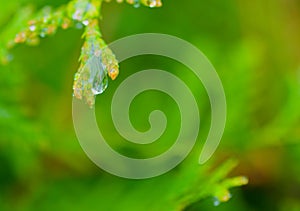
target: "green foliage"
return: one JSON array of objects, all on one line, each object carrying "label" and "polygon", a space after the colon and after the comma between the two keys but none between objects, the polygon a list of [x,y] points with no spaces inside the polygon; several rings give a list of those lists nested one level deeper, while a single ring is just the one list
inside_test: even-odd
[{"label": "green foliage", "polygon": [[[43,7],[40,11],[36,12],[30,7],[26,7],[18,12],[7,27],[2,32],[1,53],[2,63],[6,63],[10,60],[7,50],[12,48],[17,44],[23,43],[35,46],[39,44],[41,38],[55,34],[59,28],[66,29],[73,26],[85,27],[84,33],[82,37],[84,41],[81,51],[79,71],[76,74],[73,88],[75,96],[80,99],[84,99],[91,107],[95,102],[95,97],[93,91],[93,84],[90,83],[92,75],[92,67],[88,65],[92,57],[100,58],[104,73],[114,80],[118,74],[118,63],[114,55],[109,48],[107,48],[101,34],[98,22],[101,16],[100,11],[102,1],[96,0],[74,0],[65,5],[61,6],[55,9],[49,6]],[[153,180],[153,184],[158,183],[164,186],[161,193],[162,197],[157,198],[157,192],[150,193],[149,199],[159,201],[155,209],[176,210],[181,209],[205,197],[214,196],[221,202],[229,201],[229,188],[246,184],[245,180],[239,178],[223,180],[233,166],[231,164],[221,168],[207,178],[198,170],[194,172],[189,169],[181,170],[181,173],[171,176],[172,179],[165,178]],[[15,166],[18,175],[22,177],[27,174],[27,165],[33,166],[40,170],[39,163],[32,164],[38,160],[38,155],[40,150],[38,142],[31,145],[27,145],[28,151],[23,153],[17,146],[11,148],[19,155],[10,154],[9,157],[17,158]],[[147,200],[142,200],[133,205],[132,210],[147,209]],[[132,190],[132,194],[137,196],[145,190],[142,183]],[[141,3],[151,7],[161,6],[160,1],[141,1]],[[37,125],[32,125],[32,129],[26,130],[28,134],[35,134],[41,137],[34,129]],[[109,204],[107,209],[120,210],[112,204]],[[127,2],[136,6],[140,2],[128,1]],[[121,182],[120,187],[116,186],[114,191],[118,191],[123,185]],[[186,181],[181,181],[184,174],[187,179]],[[45,209],[44,205],[40,203],[40,209]],[[99,190],[99,194],[103,195],[106,192]],[[16,119],[14,120],[20,124],[22,120]],[[31,125],[25,121],[24,126]],[[5,143],[6,147],[7,146],[14,143]],[[2,111],[3,115],[11,115],[3,113],[8,111]],[[26,157],[26,159],[17,160],[22,157]],[[8,138],[8,140],[12,139],[15,141],[14,137]],[[102,80],[107,80],[106,75]],[[6,121],[5,127],[9,127]],[[106,187],[99,187],[102,189]],[[35,206],[34,204],[28,206]],[[23,138],[23,141],[27,140]]]},{"label": "green foliage", "polygon": [[[74,88],[74,96],[79,99],[84,99],[86,103],[92,107],[95,102],[95,95],[93,92],[93,84],[91,84],[89,79],[93,80],[91,73],[91,67],[86,66],[87,61],[94,56],[102,58],[104,69],[104,74],[109,76],[113,81],[117,76],[119,71],[118,68],[118,63],[114,55],[102,39],[98,21],[101,17],[100,11],[103,0],[73,0],[67,4],[55,9],[49,6],[44,7],[39,11],[34,13],[31,7],[26,8],[18,13],[1,36],[0,49],[0,60],[2,64],[6,64],[11,60],[11,56],[7,50],[15,46],[16,44],[23,43],[34,46],[39,44],[41,38],[55,34],[58,28],[66,29],[72,26],[76,26],[80,28],[84,26],[87,27],[83,36],[85,40],[80,58],[81,64],[77,74],[75,75]],[[127,3],[132,4],[136,7],[142,4],[151,7],[159,7],[163,5],[160,0],[128,0]],[[103,80],[107,81],[107,80],[105,75]],[[101,86],[106,86],[101,83]],[[120,3],[123,1],[117,1]]]},{"label": "green foliage", "polygon": [[[72,1],[62,6],[63,2],[22,0],[2,2],[0,17],[0,46],[1,62],[9,64],[0,68],[0,210],[199,210],[298,210],[300,206],[298,194],[300,149],[299,74],[299,10],[299,3],[292,1],[288,3],[258,1],[244,2],[212,0],[208,2],[193,0],[184,4],[178,0],[164,2],[164,7],[154,10],[143,7],[136,10],[125,4],[119,5],[114,3],[98,5],[96,0],[94,10],[85,10],[86,1]],[[173,34],[190,41],[201,49],[214,64],[224,85],[228,106],[228,116],[225,134],[214,160],[202,166],[196,165],[200,146],[177,168],[165,175],[150,180],[140,181],[125,180],[111,176],[99,170],[88,160],[77,142],[72,125],[71,110],[73,70],[77,69],[82,73],[89,57],[99,54],[90,50],[93,43],[98,43],[96,47],[106,49],[102,34],[107,42],[132,33],[155,32]],[[131,155],[136,153],[126,141],[120,141],[114,130],[109,116],[110,100],[116,87],[127,76],[139,69],[163,67],[182,77],[200,99],[198,103],[201,115],[201,129],[198,144],[205,139],[209,125],[209,106],[207,97],[194,76],[188,73],[182,74],[186,67],[168,60],[145,55],[144,59],[135,58],[120,64],[121,72],[117,80],[110,84],[110,89],[97,98],[96,108],[99,124],[115,149]],[[147,117],[148,111],[157,108],[153,104],[166,110],[170,131],[162,141],[145,152],[141,151],[141,157],[163,151],[176,132],[176,106],[164,95],[156,98],[155,102],[144,102],[142,96],[134,104],[130,115],[137,128],[148,129],[147,121],[143,117]],[[110,69],[114,70],[117,64],[112,52],[108,51],[106,56],[100,55],[108,67],[113,60]],[[229,189],[247,183],[246,177],[232,177],[232,175],[246,175],[251,183],[244,188]],[[238,157],[239,165],[233,169],[237,162],[224,160],[228,157]],[[71,17],[76,8],[83,8],[76,18]],[[101,22],[101,34],[98,22],[102,14],[105,20]],[[217,203],[226,201],[232,196],[231,200],[216,207]],[[36,26],[34,32],[29,30],[32,25]],[[78,69],[78,57],[82,58]],[[29,47],[18,43],[34,45]],[[153,97],[156,93],[147,93]],[[46,24],[42,21],[46,16]]]}]

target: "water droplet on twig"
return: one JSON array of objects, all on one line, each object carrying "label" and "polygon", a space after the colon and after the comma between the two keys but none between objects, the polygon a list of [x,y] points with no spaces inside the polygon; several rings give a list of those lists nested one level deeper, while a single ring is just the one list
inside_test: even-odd
[{"label": "water droplet on twig", "polygon": [[140,7],[140,1],[138,0],[134,0],[133,6],[136,8]]},{"label": "water droplet on twig", "polygon": [[99,57],[94,56],[93,58],[89,60],[89,65],[88,63],[91,72],[90,79],[92,82],[92,91],[94,95],[102,94],[106,89],[108,86],[108,78],[107,73],[104,68],[101,61],[101,58]]},{"label": "water droplet on twig", "polygon": [[107,89],[108,85],[108,74],[102,62],[102,60],[101,55],[97,56],[92,56],[86,63],[82,68],[80,68],[79,72],[75,74],[73,91],[74,89],[74,96],[79,99],[83,99],[90,107],[93,107],[95,102],[95,96],[101,94]]},{"label": "water droplet on twig", "polygon": [[89,22],[88,20],[85,20],[81,22],[86,26],[90,23]]},{"label": "water droplet on twig", "polygon": [[215,198],[214,196],[213,201],[214,206],[219,206],[221,202],[220,202],[216,196]]}]

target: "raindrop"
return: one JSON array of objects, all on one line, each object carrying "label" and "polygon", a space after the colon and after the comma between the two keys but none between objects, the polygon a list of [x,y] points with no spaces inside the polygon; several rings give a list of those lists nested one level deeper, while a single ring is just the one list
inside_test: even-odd
[{"label": "raindrop", "polygon": [[82,29],[83,27],[83,25],[79,22],[75,24],[75,27],[78,29]]},{"label": "raindrop", "polygon": [[219,206],[221,202],[220,202],[216,196],[215,198],[214,196],[213,201],[214,206]]},{"label": "raindrop", "polygon": [[36,26],[34,25],[30,25],[29,28],[30,31],[35,31],[36,30]]},{"label": "raindrop", "polygon": [[41,38],[45,38],[47,34],[45,31],[45,29],[41,31],[40,36]]},{"label": "raindrop", "polygon": [[92,91],[95,96],[104,92],[108,86],[108,78],[107,73],[105,70],[105,69],[102,64],[101,58],[99,57],[94,56],[94,57],[90,59],[88,63],[90,70],[90,78],[89,80],[92,84]]},{"label": "raindrop", "polygon": [[133,6],[136,8],[140,7],[140,1],[138,0],[134,0]]},{"label": "raindrop", "polygon": [[107,88],[108,86],[108,79],[106,74],[102,80],[101,81],[101,77],[98,77],[98,76],[94,79],[92,91],[94,95],[102,94]]},{"label": "raindrop", "polygon": [[89,22],[88,20],[85,20],[81,22],[86,26],[90,23]]}]

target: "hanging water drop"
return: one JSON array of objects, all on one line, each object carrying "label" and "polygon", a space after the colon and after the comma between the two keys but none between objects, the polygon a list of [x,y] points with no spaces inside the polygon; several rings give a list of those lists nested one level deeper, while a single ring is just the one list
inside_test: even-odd
[{"label": "hanging water drop", "polygon": [[98,95],[101,94],[107,89],[108,85],[108,78],[106,74],[103,79],[102,77],[101,79],[101,75],[100,77],[99,75],[95,77],[93,84],[92,91],[94,95]]},{"label": "hanging water drop", "polygon": [[219,206],[221,202],[220,202],[216,196],[215,198],[214,196],[213,201],[214,206]]},{"label": "hanging water drop", "polygon": [[40,37],[43,38],[45,38],[47,34],[47,29],[46,28],[42,28],[40,33]]},{"label": "hanging water drop", "polygon": [[87,26],[89,23],[89,21],[88,20],[84,20],[83,22],[82,20],[83,25]]},{"label": "hanging water drop", "polygon": [[89,60],[88,63],[90,71],[90,77],[89,82],[93,83],[92,84],[92,91],[95,96],[104,92],[108,86],[108,78],[107,73],[105,70],[105,69],[102,64],[101,58],[95,56]]},{"label": "hanging water drop", "polygon": [[138,0],[134,0],[133,6],[136,8],[140,7],[140,1]]},{"label": "hanging water drop", "polygon": [[33,32],[34,31],[36,30],[36,26],[34,25],[30,25],[29,28],[29,30]]},{"label": "hanging water drop", "polygon": [[83,27],[82,23],[78,22],[75,24],[76,29],[82,29]]}]

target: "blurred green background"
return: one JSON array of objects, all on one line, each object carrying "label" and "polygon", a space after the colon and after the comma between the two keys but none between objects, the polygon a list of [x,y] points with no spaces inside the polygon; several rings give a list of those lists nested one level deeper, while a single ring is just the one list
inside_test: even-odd
[{"label": "blurred green background", "polygon": [[[11,51],[15,59],[9,64],[0,68],[0,210],[169,210],[173,201],[163,198],[164,190],[178,186],[168,183],[169,177],[178,177],[178,181],[184,181],[187,175],[194,175],[195,169],[199,169],[202,178],[199,189],[205,186],[209,172],[228,158],[235,158],[239,163],[229,176],[246,175],[249,179],[249,184],[241,188],[235,188],[232,192],[232,199],[228,202],[214,207],[212,197],[199,197],[198,201],[188,206],[187,210],[300,210],[300,26],[300,0],[254,0],[250,1],[234,0],[222,1],[216,0],[206,1],[192,0],[188,1],[176,0],[171,1],[165,0],[162,8],[152,9],[141,7],[136,9],[127,4],[107,3],[103,4],[101,27],[104,38],[108,43],[124,36],[140,33],[150,32],[170,34],[186,40],[198,47],[210,60],[215,67],[223,83],[227,99],[228,110],[227,123],[224,136],[218,149],[211,160],[203,166],[197,166],[197,157],[206,138],[210,122],[210,105],[205,91],[195,76],[186,67],[172,60],[155,56],[146,56],[133,58],[120,64],[120,75],[116,81],[109,81],[109,87],[105,93],[97,97],[96,104],[97,119],[103,134],[111,140],[111,145],[117,150],[125,154],[138,157],[148,157],[162,153],[171,145],[179,130],[179,123],[180,114],[174,101],[165,94],[152,91],[141,94],[133,101],[130,113],[133,124],[140,130],[146,130],[149,126],[147,121],[149,113],[154,109],[160,109],[166,113],[169,123],[165,134],[159,142],[147,147],[138,147],[123,140],[114,129],[110,114],[110,104],[114,91],[125,78],[139,70],[157,68],[166,70],[177,75],[188,85],[198,99],[199,108],[201,116],[201,127],[197,146],[190,157],[177,168],[184,169],[184,174],[177,169],[160,177],[144,181],[133,181],[117,178],[100,170],[86,157],[77,140],[72,124],[72,89],[73,77],[78,67],[78,59],[82,43],[81,36],[83,30],[74,29],[60,30],[56,35],[43,39],[38,47],[18,46]],[[60,6],[68,1],[39,0],[5,1],[1,0],[0,25],[0,34],[4,30],[12,17],[25,5],[32,4],[39,8],[46,5]]]}]

